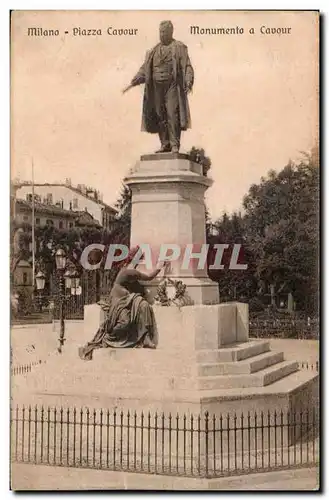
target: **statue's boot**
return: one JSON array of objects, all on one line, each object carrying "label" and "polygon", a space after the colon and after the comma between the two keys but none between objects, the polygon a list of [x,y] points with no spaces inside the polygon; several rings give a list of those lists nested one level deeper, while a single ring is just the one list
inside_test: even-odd
[{"label": "statue's boot", "polygon": [[173,146],[171,149],[171,152],[174,153],[178,153],[179,152],[179,148],[177,146]]},{"label": "statue's boot", "polygon": [[160,153],[169,152],[171,151],[171,148],[169,144],[167,145],[162,145],[160,149],[156,151],[156,153]]}]

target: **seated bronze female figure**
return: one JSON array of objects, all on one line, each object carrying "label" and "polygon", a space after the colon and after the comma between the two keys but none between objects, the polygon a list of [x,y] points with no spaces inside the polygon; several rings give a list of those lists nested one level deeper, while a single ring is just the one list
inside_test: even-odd
[{"label": "seated bronze female figure", "polygon": [[127,258],[123,267],[118,274],[110,294],[108,304],[103,308],[106,312],[106,319],[97,332],[92,341],[87,343],[84,347],[79,347],[79,355],[82,360],[91,360],[92,356],[93,350],[99,348],[133,348],[142,347],[156,349],[155,338],[155,333],[156,329],[154,315],[151,304],[147,301],[145,288],[141,282],[151,281],[159,274],[165,263],[158,266],[155,270],[148,274],[137,271],[138,264],[132,264],[133,259],[138,249],[133,249]]}]

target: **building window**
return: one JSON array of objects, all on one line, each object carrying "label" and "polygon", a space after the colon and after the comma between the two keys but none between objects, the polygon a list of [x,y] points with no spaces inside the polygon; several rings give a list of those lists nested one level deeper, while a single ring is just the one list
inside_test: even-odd
[{"label": "building window", "polygon": [[73,209],[78,209],[78,200],[79,199],[75,198],[73,200]]},{"label": "building window", "polygon": [[23,218],[24,221],[28,221],[29,219],[28,215],[24,215]]},{"label": "building window", "polygon": [[63,221],[59,221],[59,228],[62,229],[63,227]]},{"label": "building window", "polygon": [[36,225],[40,225],[40,218],[36,218],[35,223],[36,221]]},{"label": "building window", "polygon": [[70,222],[69,224],[69,228],[72,228],[73,226],[73,222]]},{"label": "building window", "polygon": [[23,274],[23,285],[26,285],[27,283],[27,274],[25,271]]},{"label": "building window", "polygon": [[48,225],[53,225],[54,224],[53,221],[54,220],[48,219],[46,221],[47,226]]}]

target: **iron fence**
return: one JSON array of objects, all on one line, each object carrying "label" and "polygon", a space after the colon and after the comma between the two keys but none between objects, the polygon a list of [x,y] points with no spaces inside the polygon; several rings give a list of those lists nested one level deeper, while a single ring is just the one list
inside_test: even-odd
[{"label": "iron fence", "polygon": [[302,319],[249,319],[249,333],[251,337],[262,338],[284,338],[299,339],[319,339],[319,320],[313,320],[309,321]]},{"label": "iron fence", "polygon": [[25,364],[15,365],[11,367],[11,374],[12,376],[30,373],[34,367],[39,365],[42,364],[42,360],[38,360]]},{"label": "iron fence", "polygon": [[300,371],[301,370],[307,370],[319,372],[320,368],[320,366],[319,361],[312,362],[304,361],[299,361],[298,363]]},{"label": "iron fence", "polygon": [[57,466],[78,467],[196,477],[219,477],[228,475],[316,465],[319,457],[318,416],[315,409],[301,412],[274,412],[233,415],[187,415],[157,414],[89,409],[37,407],[17,407],[11,413],[11,455],[13,461]]},{"label": "iron fence", "polygon": [[[39,297],[35,297],[30,301],[29,308],[25,308],[11,317],[12,324],[35,324],[50,323],[54,320],[58,320],[60,316],[60,309],[57,295],[48,295],[43,297],[42,298],[42,302]],[[64,302],[64,309],[65,319],[72,320],[79,320],[84,319],[84,299],[82,295],[75,295],[71,296],[67,295]]]}]

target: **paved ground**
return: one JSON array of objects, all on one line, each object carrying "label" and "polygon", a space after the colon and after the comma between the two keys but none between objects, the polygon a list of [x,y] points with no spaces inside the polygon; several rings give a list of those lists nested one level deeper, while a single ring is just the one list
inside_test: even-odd
[{"label": "paved ground", "polygon": [[32,465],[26,464],[13,464],[11,486],[15,491],[28,489],[41,490],[72,490],[77,488],[81,490],[92,489],[147,489],[170,490],[204,489],[221,490],[259,490],[283,490],[288,491],[294,490],[313,491],[319,488],[318,472],[317,468],[307,469],[301,469],[278,472],[262,473],[208,480],[202,479],[193,479],[180,477],[160,476],[131,473],[117,472]]}]

